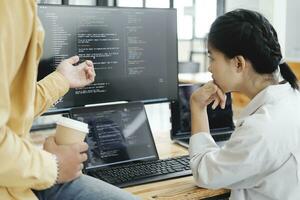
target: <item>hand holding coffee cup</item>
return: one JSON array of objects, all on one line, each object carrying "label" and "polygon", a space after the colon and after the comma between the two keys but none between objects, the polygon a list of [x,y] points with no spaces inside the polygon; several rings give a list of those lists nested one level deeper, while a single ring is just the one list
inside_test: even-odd
[{"label": "hand holding coffee cup", "polygon": [[55,138],[56,143],[60,145],[67,145],[76,143],[83,142],[86,135],[89,131],[88,126],[86,123],[75,120],[69,118],[61,117],[57,122],[57,124]]},{"label": "hand holding coffee cup", "polygon": [[49,152],[56,156],[58,167],[58,171],[59,171],[56,183],[62,183],[71,181],[77,178],[82,175],[83,162],[87,160],[87,156],[86,152],[88,148],[87,144],[84,141],[85,135],[89,132],[87,124],[82,122],[63,117],[58,119],[56,133],[54,137],[52,136],[47,138],[44,144],[44,150]]}]

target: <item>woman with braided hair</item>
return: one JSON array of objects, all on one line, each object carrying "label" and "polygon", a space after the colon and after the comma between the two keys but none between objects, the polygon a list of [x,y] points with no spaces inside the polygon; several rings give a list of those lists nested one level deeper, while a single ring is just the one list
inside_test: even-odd
[{"label": "woman with braided hair", "polygon": [[[259,200],[282,199],[289,200],[300,199],[300,95],[296,77],[283,59],[276,32],[266,18],[254,11],[239,9],[227,13],[215,20],[211,27],[208,37],[208,49],[210,61],[209,70],[212,74],[213,81],[209,82],[193,93],[190,100],[192,127],[192,136],[190,140],[190,151],[192,174],[198,186],[209,188],[231,188],[231,200]],[[236,129],[224,146],[220,147],[216,144],[210,134],[206,108],[209,103],[213,102],[213,109],[219,105],[224,108],[226,100],[226,92],[239,91],[251,99],[250,103],[245,107],[236,123]]]}]

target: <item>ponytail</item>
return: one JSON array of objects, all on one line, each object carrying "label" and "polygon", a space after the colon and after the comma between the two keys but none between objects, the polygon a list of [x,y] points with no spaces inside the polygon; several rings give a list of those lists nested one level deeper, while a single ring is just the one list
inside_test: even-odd
[{"label": "ponytail", "polygon": [[284,80],[285,79],[288,83],[289,81],[289,83],[293,89],[295,89],[299,90],[299,86],[297,82],[298,82],[297,78],[286,62],[282,62],[284,63],[279,64],[280,70],[280,72]]}]

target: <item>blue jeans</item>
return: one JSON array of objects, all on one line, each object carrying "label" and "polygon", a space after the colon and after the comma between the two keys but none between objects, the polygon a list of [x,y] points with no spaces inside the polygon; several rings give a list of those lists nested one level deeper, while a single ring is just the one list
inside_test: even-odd
[{"label": "blue jeans", "polygon": [[81,177],[73,181],[67,183],[54,185],[54,186],[48,189],[39,191],[34,191],[35,195],[37,196],[39,200],[138,200],[139,198],[121,189],[95,178],[86,175],[82,175]]}]

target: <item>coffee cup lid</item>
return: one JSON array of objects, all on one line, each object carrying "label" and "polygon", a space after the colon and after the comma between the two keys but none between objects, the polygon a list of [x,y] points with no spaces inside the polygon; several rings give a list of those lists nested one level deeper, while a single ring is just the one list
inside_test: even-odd
[{"label": "coffee cup lid", "polygon": [[57,121],[56,123],[59,125],[64,126],[81,131],[85,133],[88,133],[89,131],[88,126],[89,125],[85,123],[77,120],[75,120],[68,118],[64,117],[60,117]]}]

